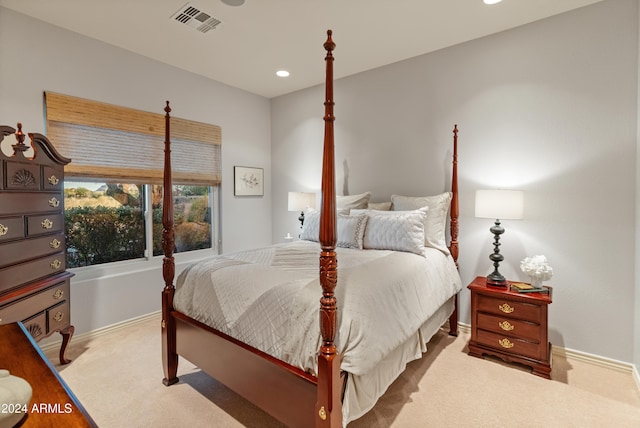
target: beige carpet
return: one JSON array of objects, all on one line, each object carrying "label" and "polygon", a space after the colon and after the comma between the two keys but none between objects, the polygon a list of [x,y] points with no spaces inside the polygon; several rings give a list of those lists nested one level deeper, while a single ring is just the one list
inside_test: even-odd
[{"label": "beige carpet", "polygon": [[[392,385],[373,410],[362,418],[350,424],[348,428],[402,427],[640,427],[640,394],[630,374],[578,361],[554,358],[551,381],[531,375],[526,369],[492,360],[484,360],[468,356],[466,346],[468,335],[452,338],[441,331],[429,344],[429,351],[423,359],[411,363],[401,377]],[[160,355],[160,320],[155,318],[82,342],[72,340],[68,355],[74,361],[66,366],[56,366],[67,383],[100,427],[247,427],[258,428],[283,427],[279,423],[181,358],[179,367],[180,383],[167,388],[160,382],[163,376]],[[56,349],[46,352],[55,365]]]}]

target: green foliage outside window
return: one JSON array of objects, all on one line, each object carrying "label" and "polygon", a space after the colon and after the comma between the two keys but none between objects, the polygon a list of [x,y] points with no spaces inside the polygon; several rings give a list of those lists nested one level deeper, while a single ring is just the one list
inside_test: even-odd
[{"label": "green foliage outside window", "polygon": [[67,267],[73,267],[85,266],[144,257],[145,241],[143,212],[140,208],[128,206],[112,207],[99,206],[95,207],[76,207],[65,210],[65,217],[67,252]]}]

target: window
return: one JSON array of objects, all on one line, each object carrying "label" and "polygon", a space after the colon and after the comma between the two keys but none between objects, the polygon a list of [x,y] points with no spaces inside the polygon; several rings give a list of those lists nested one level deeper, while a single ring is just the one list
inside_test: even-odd
[{"label": "window", "polygon": [[[162,171],[163,167],[165,116],[63,95],[47,92],[45,98],[47,133],[59,152],[73,161],[65,167],[65,218],[68,267],[76,267],[162,255]],[[218,206],[215,202],[221,174],[221,127],[177,118],[171,118],[171,139],[175,241],[175,253],[215,247],[214,235]]]}]

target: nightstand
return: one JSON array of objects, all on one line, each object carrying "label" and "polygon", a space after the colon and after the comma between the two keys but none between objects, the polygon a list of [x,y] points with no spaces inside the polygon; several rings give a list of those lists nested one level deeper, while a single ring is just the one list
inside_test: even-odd
[{"label": "nightstand", "polygon": [[485,355],[496,356],[507,362],[517,362],[533,368],[533,374],[550,379],[551,365],[551,345],[548,340],[548,306],[552,301],[552,290],[549,286],[549,294],[541,293],[519,293],[506,288],[486,286],[486,277],[478,277],[466,287],[471,290],[471,339],[469,343],[469,355],[481,358]]}]

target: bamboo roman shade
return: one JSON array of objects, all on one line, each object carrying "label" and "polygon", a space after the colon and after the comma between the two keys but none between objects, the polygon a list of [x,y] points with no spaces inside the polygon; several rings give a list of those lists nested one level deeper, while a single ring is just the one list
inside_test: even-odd
[{"label": "bamboo roman shade", "polygon": [[[152,184],[162,184],[163,168],[165,121],[164,115],[49,92],[45,92],[47,136],[55,145],[59,152],[73,161],[64,168],[67,176]],[[221,180],[221,130],[219,126],[172,117],[171,128],[172,175],[174,184],[217,185]]]}]

